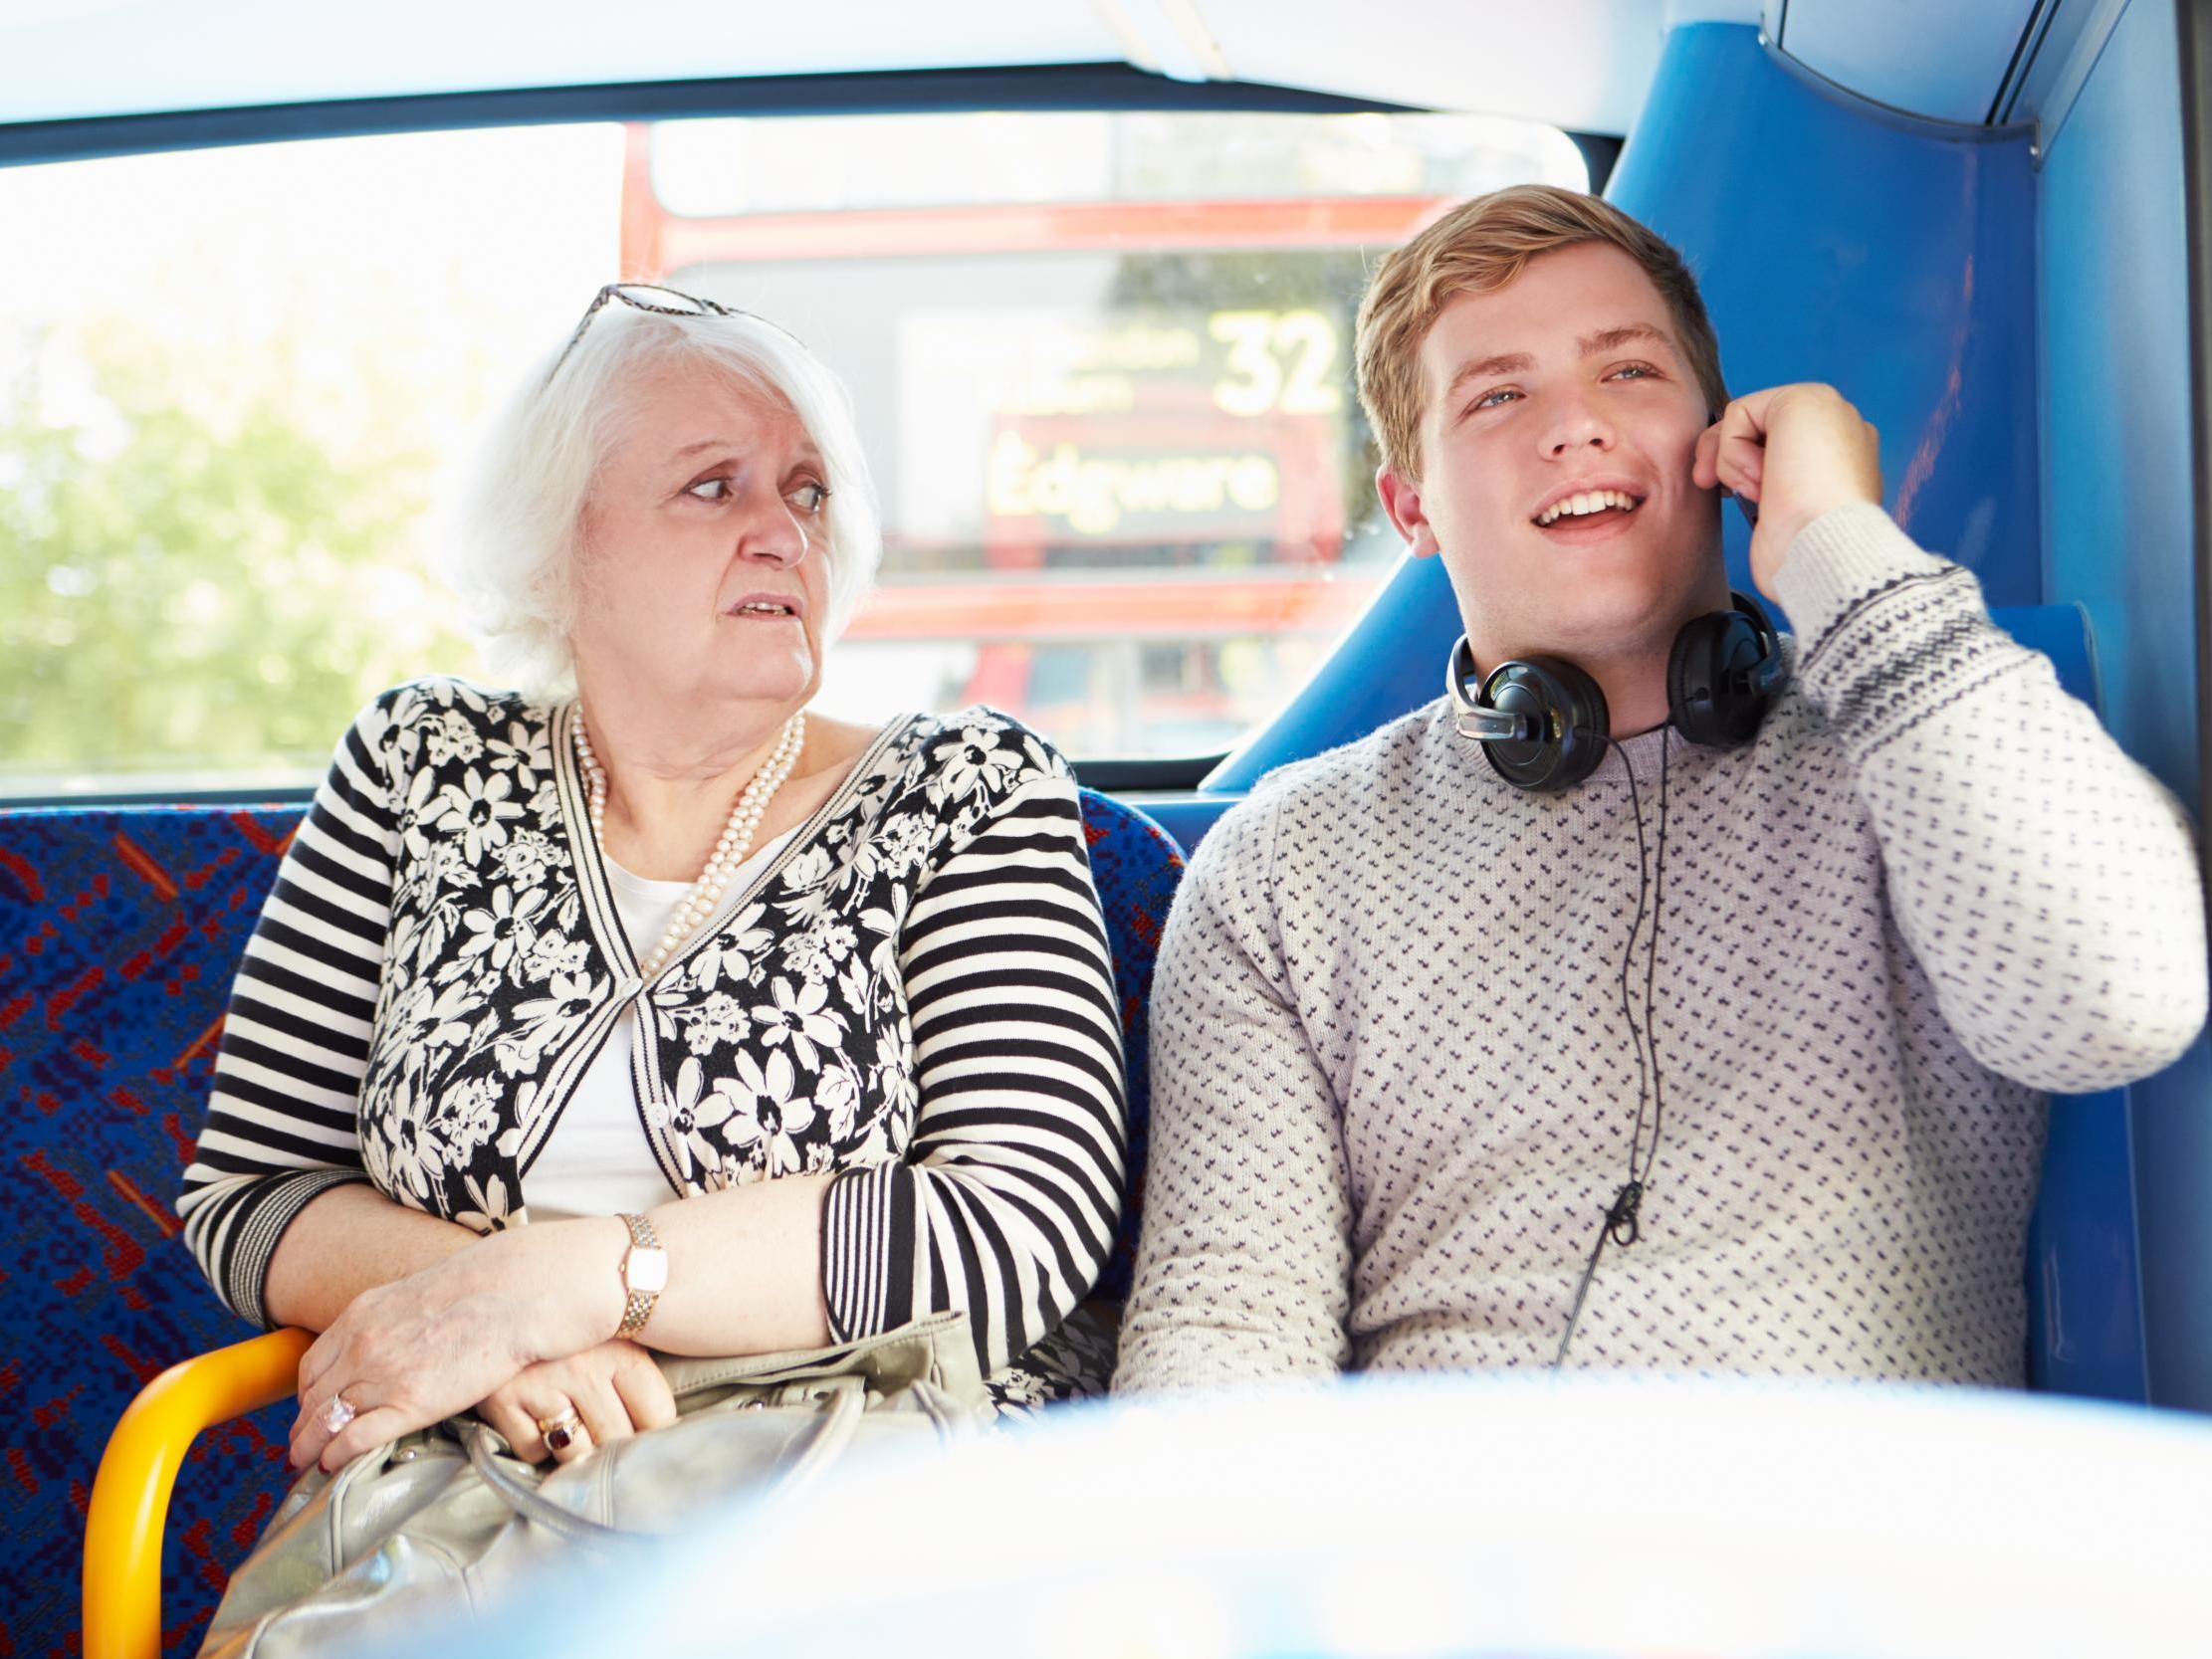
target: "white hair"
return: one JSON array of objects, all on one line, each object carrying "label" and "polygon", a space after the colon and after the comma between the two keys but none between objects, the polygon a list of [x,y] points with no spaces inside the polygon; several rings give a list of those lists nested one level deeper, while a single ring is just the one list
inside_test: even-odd
[{"label": "white hair", "polygon": [[449,511],[445,571],[465,602],[495,674],[531,696],[563,696],[573,685],[572,629],[577,614],[584,512],[599,470],[638,413],[635,389],[650,369],[670,364],[691,365],[788,403],[822,458],[830,497],[824,509],[828,600],[823,641],[840,633],[869,588],[882,549],[877,509],[848,394],[836,377],[796,338],[764,319],[744,314],[660,314],[611,301],[601,308],[569,350],[541,358],[490,427]]}]

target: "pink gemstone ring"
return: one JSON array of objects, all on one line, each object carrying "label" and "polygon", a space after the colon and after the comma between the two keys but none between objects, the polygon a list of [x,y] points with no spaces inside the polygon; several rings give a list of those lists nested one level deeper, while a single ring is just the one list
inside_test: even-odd
[{"label": "pink gemstone ring", "polygon": [[323,1410],[321,1417],[322,1424],[332,1435],[339,1433],[354,1419],[356,1411],[342,1396],[333,1396]]}]

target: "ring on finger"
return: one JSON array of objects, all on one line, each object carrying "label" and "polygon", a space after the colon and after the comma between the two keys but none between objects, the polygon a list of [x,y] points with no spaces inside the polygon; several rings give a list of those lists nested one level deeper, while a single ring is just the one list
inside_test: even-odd
[{"label": "ring on finger", "polygon": [[580,1417],[572,1402],[551,1417],[536,1419],[537,1425],[549,1450],[556,1454],[566,1451],[574,1444],[583,1430]]},{"label": "ring on finger", "polygon": [[333,1436],[341,1432],[357,1415],[355,1408],[340,1393],[332,1396],[320,1414],[320,1423]]}]

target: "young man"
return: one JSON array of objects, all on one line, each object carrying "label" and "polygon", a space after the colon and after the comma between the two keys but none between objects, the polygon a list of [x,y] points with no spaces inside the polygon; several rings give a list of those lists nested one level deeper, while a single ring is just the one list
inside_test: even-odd
[{"label": "young man", "polygon": [[[1377,1368],[1578,1365],[2013,1383],[2024,1377],[2023,1244],[2043,1146],[2047,1092],[2101,1090],[2158,1070],[2189,1046],[2206,1014],[2205,936],[2191,836],[2176,806],[2058,686],[2050,664],[1994,628],[1972,575],[1912,544],[1882,513],[1876,434],[1833,388],[1795,384],[1728,401],[1702,301],[1674,250],[1600,200],[1522,187],[1466,203],[1384,263],[1359,318],[1360,389],[1383,451],[1378,491],[1412,550],[1444,559],[1466,634],[1465,695],[1508,659],[1565,658],[1597,683],[1616,738],[1585,780],[1546,790],[1508,782],[1443,699],[1348,746],[1275,773],[1208,836],[1187,876],[1164,941],[1152,1007],[1152,1137],[1142,1243],[1116,1383],[1151,1389]],[[1762,721],[1738,747],[1689,743],[1670,721],[1669,660],[1685,623],[1730,608],[1718,533],[1723,489],[1757,504],[1753,578],[1796,624],[1795,640],[1764,639],[1782,676],[1738,676],[1735,697],[1772,691]]]}]

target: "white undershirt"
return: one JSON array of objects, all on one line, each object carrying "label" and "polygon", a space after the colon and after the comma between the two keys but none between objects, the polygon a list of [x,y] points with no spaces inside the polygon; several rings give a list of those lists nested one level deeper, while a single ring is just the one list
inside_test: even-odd
[{"label": "white undershirt", "polygon": [[[523,1183],[524,1199],[535,1221],[646,1211],[674,1195],[651,1151],[635,1104],[630,1070],[638,1016],[626,1009],[582,1078]],[[660,940],[691,884],[645,879],[602,859],[618,914],[633,948],[648,953]],[[731,874],[725,900],[707,926],[718,926],[738,905],[762,870],[782,850],[795,828],[762,846]]]}]

